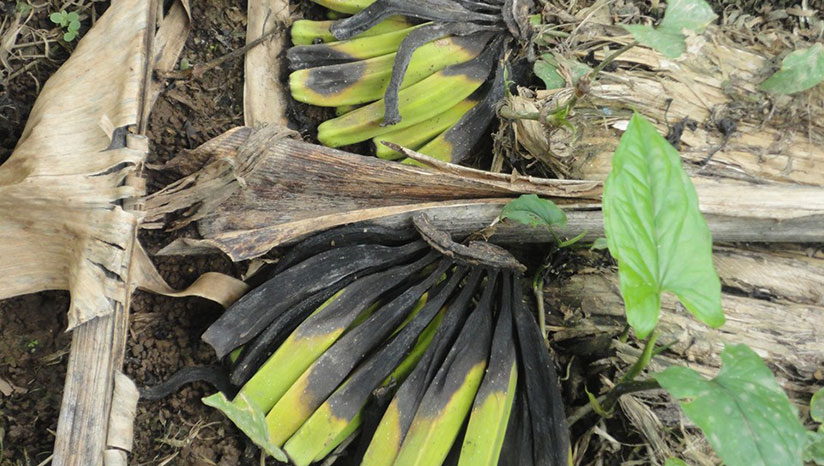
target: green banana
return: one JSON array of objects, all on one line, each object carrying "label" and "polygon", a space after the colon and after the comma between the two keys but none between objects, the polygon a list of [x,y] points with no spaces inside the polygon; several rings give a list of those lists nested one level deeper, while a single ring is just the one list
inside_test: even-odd
[{"label": "green banana", "polygon": [[[318,21],[301,19],[293,22],[291,29],[291,37],[293,45],[310,45],[320,43],[336,42],[338,40],[331,34],[330,27],[334,24],[333,20]],[[377,24],[355,37],[368,37],[397,31],[411,27],[411,23],[403,17],[399,16],[393,16]]]},{"label": "green banana", "polygon": [[359,12],[375,2],[375,0],[311,0],[315,3],[337,12],[351,14]]},{"label": "green banana", "polygon": [[375,154],[382,159],[393,160],[403,158],[403,154],[383,145],[381,141],[388,141],[409,149],[417,150],[433,138],[455,124],[464,114],[475,106],[478,102],[471,97],[469,97],[443,113],[420,123],[373,138],[373,143],[375,147]]},{"label": "green banana", "polygon": [[497,466],[504,440],[516,390],[518,376],[517,357],[512,326],[510,277],[507,273],[502,289],[502,299],[492,343],[489,367],[475,398],[461,450],[458,466]]},{"label": "green banana", "polygon": [[318,128],[318,140],[325,145],[335,147],[352,144],[416,124],[446,111],[468,97],[483,84],[489,74],[492,62],[497,54],[497,47],[486,48],[478,57],[470,61],[447,67],[415,84],[400,91],[398,95],[399,107],[402,120],[394,126],[383,126],[384,108],[384,100],[367,105],[342,116],[323,122]]},{"label": "green banana", "polygon": [[487,365],[491,335],[492,298],[496,275],[493,275],[485,286],[484,293],[477,307],[471,314],[423,397],[407,434],[401,446],[394,464],[398,466],[422,466],[440,464],[445,460],[468,414]]},{"label": "green banana", "polygon": [[299,45],[287,49],[287,57],[290,68],[295,70],[367,59],[393,53],[408,34],[423,25],[416,25],[404,29],[373,36],[356,38],[323,44]]},{"label": "green banana", "polygon": [[[266,416],[271,441],[280,447],[297,430],[340,384],[354,367],[376,346],[382,342],[403,320],[408,313],[415,312],[423,305],[419,300],[426,301],[427,291],[441,276],[450,264],[445,261],[423,281],[407,289],[397,297],[383,306],[362,323],[345,334],[304,371],[278,401]],[[340,326],[335,329],[345,330],[345,326]]]},{"label": "green banana", "polygon": [[[376,101],[382,98],[389,84],[396,54],[389,54],[364,60],[298,70],[290,74],[289,83],[291,94],[295,100],[319,106],[332,106],[357,105]],[[448,37],[430,42],[417,49],[414,53],[401,85],[402,90],[449,66],[465,62],[478,56],[486,43],[475,38]]]},{"label": "green banana", "polygon": [[433,254],[428,255],[411,264],[397,267],[356,280],[331,299],[302,323],[298,327],[244,386],[240,392],[255,404],[264,412],[268,412],[295,381],[357,318],[375,304],[382,295],[436,259]]},{"label": "green banana", "polygon": [[[482,101],[464,114],[456,123],[438,135],[418,150],[421,153],[443,161],[457,164],[464,160],[470,153],[494,118],[496,104],[505,95],[503,66],[499,66],[495,78],[490,84],[486,95]],[[411,159],[405,159],[402,163],[421,165],[420,163]]]},{"label": "green banana", "polygon": [[340,106],[336,106],[335,109],[335,115],[337,116],[341,116],[354,110],[358,108],[360,106],[356,105],[344,105]]}]

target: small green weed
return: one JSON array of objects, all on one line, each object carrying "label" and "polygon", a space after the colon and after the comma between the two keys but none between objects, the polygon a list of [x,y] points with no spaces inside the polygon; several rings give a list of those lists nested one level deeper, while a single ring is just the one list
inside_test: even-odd
[{"label": "small green weed", "polygon": [[80,22],[79,15],[75,12],[71,12],[67,13],[64,9],[59,12],[52,13],[49,18],[52,22],[66,29],[63,35],[63,39],[67,42],[74,40],[78,35],[81,24]]}]

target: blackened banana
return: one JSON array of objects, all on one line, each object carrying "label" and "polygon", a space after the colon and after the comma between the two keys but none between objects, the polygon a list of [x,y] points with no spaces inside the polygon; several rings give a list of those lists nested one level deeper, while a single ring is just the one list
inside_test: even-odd
[{"label": "blackened banana", "polygon": [[384,97],[385,104],[384,125],[394,125],[402,119],[398,108],[398,93],[400,89],[414,52],[420,47],[434,40],[447,36],[471,36],[471,41],[482,47],[492,37],[491,33],[480,34],[484,31],[493,31],[499,28],[494,25],[483,25],[471,23],[439,23],[424,25],[409,34],[401,43],[396,53],[392,69],[392,73]]},{"label": "blackened banana", "polygon": [[326,349],[330,347],[357,318],[375,304],[377,300],[434,261],[438,255],[431,253],[411,264],[368,275],[353,282],[300,324],[297,328],[243,387],[240,391],[265,412],[268,412],[297,379]]},{"label": "blackened banana", "polygon": [[476,12],[465,8],[458,3],[448,0],[418,0],[414,1],[402,0],[379,0],[370,5],[360,12],[351,17],[340,20],[332,26],[331,31],[335,37],[341,40],[351,38],[372,27],[386,18],[393,15],[398,15],[441,22],[485,22],[494,24],[501,20],[500,16]]},{"label": "blackened banana", "polygon": [[519,362],[522,370],[533,439],[532,446],[534,465],[539,466],[566,466],[569,461],[569,434],[556,370],[548,352],[536,321],[527,308],[522,299],[522,292],[517,280],[513,280],[513,310],[519,348]]},{"label": "blackened banana", "polygon": [[[415,305],[441,277],[452,263],[443,261],[426,279],[408,288],[394,299],[379,308],[362,323],[348,332],[339,339],[303,372],[277,402],[267,416],[271,440],[280,446],[287,440],[338,386],[355,366],[359,362],[397,328]],[[323,326],[319,323],[311,329],[311,333],[328,334],[344,331],[349,325]],[[319,451],[315,451],[308,459],[310,461]],[[325,447],[326,443],[320,443],[319,449]],[[333,439],[323,439],[328,442]]]},{"label": "blackened banana", "polygon": [[[231,383],[238,387],[246,383],[266,360],[298,326],[304,320],[322,304],[339,291],[337,287],[330,287],[316,293],[278,316],[270,325],[250,342],[244,346],[231,371]],[[339,284],[343,290],[355,277],[350,276]]]},{"label": "blackened banana", "polygon": [[375,244],[387,246],[398,246],[410,242],[418,236],[413,228],[395,228],[378,225],[366,225],[359,223],[339,227],[316,234],[302,241],[293,247],[279,259],[274,272],[279,273],[295,264],[303,261],[313,256],[332,249],[364,244]]},{"label": "blackened banana", "polygon": [[428,385],[436,375],[437,371],[453,342],[455,335],[461,330],[461,325],[470,309],[470,301],[475,294],[483,276],[482,269],[471,270],[465,284],[456,298],[448,305],[446,314],[424,356],[409,376],[401,385],[389,405],[364,455],[362,466],[391,466],[394,462],[401,445],[407,433]]},{"label": "blackened banana", "polygon": [[319,254],[291,267],[245,295],[231,306],[216,322],[207,329],[201,338],[214,348],[220,359],[237,347],[249,341],[267,326],[278,316],[293,306],[317,292],[335,285],[350,275],[381,269],[408,260],[422,252],[426,246],[425,242],[419,241],[404,246],[390,247],[379,245],[359,245],[335,249]]},{"label": "blackened banana", "polygon": [[476,308],[470,315],[461,331],[423,397],[395,460],[395,466],[423,466],[443,463],[457,437],[470,409],[487,366],[492,330],[492,297],[495,293],[497,274],[492,274],[487,281],[481,298]]}]

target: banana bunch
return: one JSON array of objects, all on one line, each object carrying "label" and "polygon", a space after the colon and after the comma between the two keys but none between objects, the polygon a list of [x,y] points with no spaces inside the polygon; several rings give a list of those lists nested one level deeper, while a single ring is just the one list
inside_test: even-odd
[{"label": "banana bunch", "polygon": [[468,246],[438,243],[443,233],[427,234],[416,219],[419,232],[353,225],[325,232],[304,241],[281,259],[272,277],[232,305],[202,336],[221,355],[233,360],[229,379],[239,390],[230,400],[221,392],[203,401],[223,411],[241,430],[273,456],[298,466],[331,459],[354,465],[569,465],[569,440],[556,372],[534,319],[523,302],[519,278],[522,266],[504,250],[485,243]]},{"label": "banana bunch", "polygon": [[495,115],[495,105],[505,95],[505,59],[515,39],[529,35],[526,16],[532,0],[312,0],[332,11],[353,15],[336,21],[297,20],[290,29],[294,46],[286,52],[290,67],[289,87],[294,100],[314,105],[335,108],[337,116],[319,124],[317,138],[323,145],[337,147],[370,141],[373,152],[379,157],[392,160],[404,158],[402,154],[383,145],[381,141],[388,141],[442,160],[457,163],[464,159],[483,134]]}]

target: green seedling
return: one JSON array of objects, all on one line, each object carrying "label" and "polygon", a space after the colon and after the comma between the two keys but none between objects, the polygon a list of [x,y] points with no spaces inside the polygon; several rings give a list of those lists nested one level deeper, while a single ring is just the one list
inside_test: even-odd
[{"label": "green seedling", "polygon": [[65,29],[63,36],[63,40],[70,42],[78,36],[79,30],[81,25],[79,15],[75,12],[66,12],[64,9],[59,12],[52,13],[49,17],[51,21]]}]

